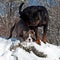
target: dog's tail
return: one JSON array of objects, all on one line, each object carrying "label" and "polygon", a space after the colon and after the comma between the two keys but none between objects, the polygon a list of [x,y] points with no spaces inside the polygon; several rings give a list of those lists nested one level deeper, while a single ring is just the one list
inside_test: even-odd
[{"label": "dog's tail", "polygon": [[23,1],[19,7],[19,13],[21,16],[22,12],[21,10],[24,3]]},{"label": "dog's tail", "polygon": [[14,26],[12,26],[10,31],[10,35],[7,39],[11,38],[12,37],[12,33],[15,27],[16,23],[15,22]]}]

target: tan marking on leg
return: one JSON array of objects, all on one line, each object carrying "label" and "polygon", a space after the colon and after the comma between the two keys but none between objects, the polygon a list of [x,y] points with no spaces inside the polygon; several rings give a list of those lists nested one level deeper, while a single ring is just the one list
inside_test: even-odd
[{"label": "tan marking on leg", "polygon": [[46,42],[46,34],[43,34],[42,40],[45,44]]},{"label": "tan marking on leg", "polygon": [[37,35],[36,42],[36,43],[40,45],[41,44],[40,39],[39,35],[38,37]]}]

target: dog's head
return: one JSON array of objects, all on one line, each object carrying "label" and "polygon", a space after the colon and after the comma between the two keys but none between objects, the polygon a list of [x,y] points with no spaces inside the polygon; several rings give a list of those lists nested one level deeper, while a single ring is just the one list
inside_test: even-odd
[{"label": "dog's head", "polygon": [[25,41],[28,37],[35,38],[35,34],[34,30],[30,30],[28,31],[23,31],[23,35],[25,39]]},{"label": "dog's head", "polygon": [[30,17],[29,15],[28,18],[29,18],[26,22],[28,26],[37,26],[40,22],[42,18],[41,17],[40,13],[37,11],[35,12],[33,12]]}]

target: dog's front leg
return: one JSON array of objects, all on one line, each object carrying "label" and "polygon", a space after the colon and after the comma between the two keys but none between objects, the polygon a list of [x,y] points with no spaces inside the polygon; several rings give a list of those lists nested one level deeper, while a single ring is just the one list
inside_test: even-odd
[{"label": "dog's front leg", "polygon": [[35,33],[36,39],[36,43],[40,45],[41,44],[39,34],[38,36],[37,30],[39,29],[35,29]]},{"label": "dog's front leg", "polygon": [[47,40],[46,37],[47,30],[47,26],[46,24],[43,28],[43,35],[42,40],[45,44]]}]

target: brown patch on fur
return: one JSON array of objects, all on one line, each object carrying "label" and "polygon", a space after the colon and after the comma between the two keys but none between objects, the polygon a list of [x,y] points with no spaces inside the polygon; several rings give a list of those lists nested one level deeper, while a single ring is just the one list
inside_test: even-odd
[{"label": "brown patch on fur", "polygon": [[44,21],[43,20],[43,24],[46,24],[48,22]]},{"label": "brown patch on fur", "polygon": [[46,42],[46,34],[43,34],[42,40],[45,44]]},{"label": "brown patch on fur", "polygon": [[29,30],[29,35],[30,33],[32,38],[33,38],[35,34],[34,30]]},{"label": "brown patch on fur", "polygon": [[36,23],[36,27],[40,22],[40,20],[37,20]]},{"label": "brown patch on fur", "polygon": [[39,36],[38,38],[37,36],[36,43],[40,45],[41,44]]}]

